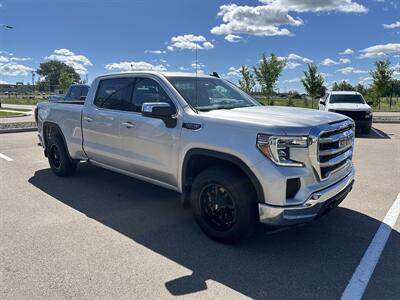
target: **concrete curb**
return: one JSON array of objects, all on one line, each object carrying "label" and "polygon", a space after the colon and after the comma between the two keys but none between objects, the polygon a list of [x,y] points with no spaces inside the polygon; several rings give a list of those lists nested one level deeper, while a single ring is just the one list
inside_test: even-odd
[{"label": "concrete curb", "polygon": [[37,131],[38,130],[37,127],[26,127],[24,128],[14,128],[0,129],[0,134],[14,133],[29,132]]},{"label": "concrete curb", "polygon": [[375,118],[373,119],[373,123],[400,123],[400,117],[395,116],[393,117],[381,117]]}]

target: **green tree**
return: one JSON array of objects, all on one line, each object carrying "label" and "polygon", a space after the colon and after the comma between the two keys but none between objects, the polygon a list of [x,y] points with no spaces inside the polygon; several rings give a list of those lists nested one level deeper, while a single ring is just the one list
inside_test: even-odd
[{"label": "green tree", "polygon": [[248,67],[243,65],[240,70],[241,77],[242,77],[239,81],[240,88],[245,92],[249,94],[251,93],[255,85],[255,81],[254,76],[250,71]]},{"label": "green tree", "polygon": [[308,66],[308,70],[304,72],[304,78],[300,79],[306,91],[311,98],[312,102],[312,109],[313,107],[314,99],[321,96],[325,93],[326,88],[324,86],[324,79],[322,75],[318,73],[317,67],[315,64],[309,63]]},{"label": "green tree", "polygon": [[71,74],[69,74],[63,70],[62,69],[59,80],[59,85],[62,91],[63,89],[64,93],[73,82],[74,82],[70,75]]},{"label": "green tree", "polygon": [[50,91],[53,92],[58,85],[60,81],[61,72],[65,72],[69,75],[73,82],[79,82],[80,78],[79,74],[71,67],[61,62],[52,60],[44,63],[41,63],[36,73],[45,78],[45,81],[47,81],[50,87]]},{"label": "green tree", "polygon": [[267,99],[267,105],[271,104],[270,100],[276,86],[277,81],[287,63],[287,59],[279,59],[276,55],[272,54],[267,58],[265,53],[263,53],[261,61],[258,66],[254,66],[254,71],[255,77],[261,87],[262,93]]},{"label": "green tree", "polygon": [[363,85],[359,83],[360,84],[358,84],[354,87],[355,91],[363,95],[367,94],[366,93],[366,88],[363,86],[365,85]]},{"label": "green tree", "polygon": [[335,91],[354,91],[354,87],[349,83],[346,82],[346,81],[342,81],[338,84],[336,81],[333,85],[332,90]]},{"label": "green tree", "polygon": [[335,83],[334,81],[334,83],[332,87],[332,91],[339,91],[339,86],[336,81]]},{"label": "green tree", "polygon": [[390,87],[394,70],[390,69],[390,63],[389,59],[384,61],[377,61],[374,63],[375,67],[375,70],[371,70],[370,72],[373,82],[372,86],[373,85],[378,93],[379,97],[378,104],[380,109],[381,97],[385,96],[390,93],[389,92]]},{"label": "green tree", "polygon": [[376,87],[372,85],[366,90],[365,97],[365,98],[367,101],[371,101],[373,102],[373,106],[376,107],[378,105],[379,101],[379,93]]}]

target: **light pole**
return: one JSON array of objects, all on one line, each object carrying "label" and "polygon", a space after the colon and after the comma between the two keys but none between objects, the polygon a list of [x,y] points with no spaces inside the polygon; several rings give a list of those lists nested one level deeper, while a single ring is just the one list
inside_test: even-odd
[{"label": "light pole", "polygon": [[35,71],[31,71],[32,73],[32,86],[33,96],[34,98],[35,90],[35,85],[34,81],[35,77]]}]

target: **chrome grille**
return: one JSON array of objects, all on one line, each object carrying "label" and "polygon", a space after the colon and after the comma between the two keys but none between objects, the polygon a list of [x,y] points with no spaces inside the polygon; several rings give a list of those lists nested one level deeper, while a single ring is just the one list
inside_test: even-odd
[{"label": "chrome grille", "polygon": [[350,166],[353,152],[354,134],[354,122],[348,118],[337,122],[325,124],[315,127],[311,130],[309,140],[309,153],[312,166],[317,176],[320,181],[327,180],[332,175]]},{"label": "chrome grille", "polygon": [[319,136],[318,151],[319,173],[321,180],[328,179],[330,175],[343,167],[352,158],[354,138],[354,123],[347,120],[346,122],[335,124],[333,128],[321,132]]}]

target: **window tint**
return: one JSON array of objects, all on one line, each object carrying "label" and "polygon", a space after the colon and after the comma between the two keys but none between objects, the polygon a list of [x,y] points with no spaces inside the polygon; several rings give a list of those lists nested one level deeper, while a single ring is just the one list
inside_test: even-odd
[{"label": "window tint", "polygon": [[86,86],[85,85],[82,89],[81,96],[87,96],[89,88]]},{"label": "window tint", "polygon": [[242,93],[234,86],[223,80],[216,78],[206,78],[184,77],[168,77],[168,79],[186,101],[188,104],[197,109],[206,111],[216,109],[230,109],[238,107],[244,107],[257,105],[251,99],[251,98]]},{"label": "window tint", "polygon": [[71,91],[69,97],[73,99],[74,100],[78,100],[80,99],[81,91],[82,87],[80,86],[73,86],[72,88],[71,86]]},{"label": "window tint", "polygon": [[164,102],[174,106],[172,102],[168,96],[158,83],[155,80],[147,78],[136,78],[136,80],[132,98],[132,106],[133,104],[132,110],[136,112],[141,112],[142,104],[146,102]]},{"label": "window tint", "polygon": [[98,107],[109,109],[128,111],[131,110],[131,99],[132,91],[134,80],[133,78],[117,78],[113,79],[109,79],[101,80],[94,103]]},{"label": "window tint", "polygon": [[363,104],[365,103],[361,95],[355,94],[332,94],[330,98],[330,103],[352,103]]}]

